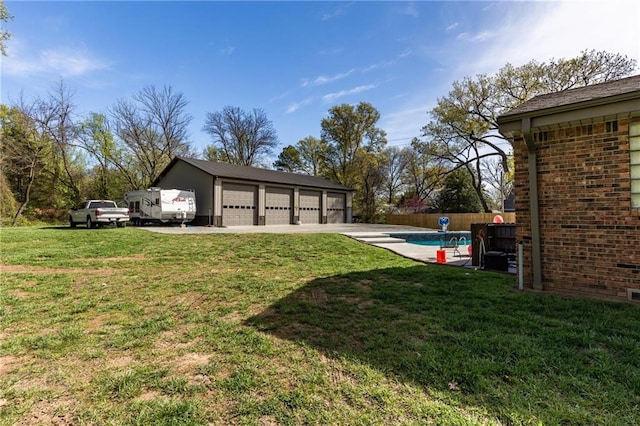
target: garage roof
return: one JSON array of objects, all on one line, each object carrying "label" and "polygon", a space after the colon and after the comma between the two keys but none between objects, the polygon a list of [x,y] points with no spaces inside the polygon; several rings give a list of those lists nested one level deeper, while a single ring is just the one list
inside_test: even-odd
[{"label": "garage roof", "polygon": [[154,184],[160,180],[173,166],[177,161],[182,161],[191,165],[215,177],[244,180],[309,187],[321,188],[325,189],[345,191],[354,191],[344,186],[326,179],[314,176],[297,174],[259,168],[204,160],[179,157],[176,156],[155,181]]}]

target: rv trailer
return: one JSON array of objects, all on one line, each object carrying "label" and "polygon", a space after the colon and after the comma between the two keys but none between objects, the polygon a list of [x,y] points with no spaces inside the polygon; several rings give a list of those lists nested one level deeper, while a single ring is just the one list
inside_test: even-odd
[{"label": "rv trailer", "polygon": [[195,194],[193,190],[167,189],[153,187],[148,189],[132,191],[125,193],[124,199],[128,206],[130,211],[130,219],[134,225],[143,225],[146,223],[178,223],[183,224],[191,221],[195,218],[196,212],[196,207]]}]

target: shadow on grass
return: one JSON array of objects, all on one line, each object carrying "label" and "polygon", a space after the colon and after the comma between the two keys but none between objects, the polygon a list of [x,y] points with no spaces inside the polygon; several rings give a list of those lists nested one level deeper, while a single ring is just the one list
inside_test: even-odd
[{"label": "shadow on grass", "polygon": [[280,300],[258,315],[247,320],[247,324],[267,333],[316,348],[329,356],[363,361],[402,381],[409,381],[446,398],[456,405],[482,407],[491,415],[509,424],[541,421],[546,424],[597,424],[633,421],[640,402],[640,336],[636,322],[640,320],[640,310],[631,305],[519,293],[513,290],[514,277],[468,270],[425,265],[406,268],[394,268],[352,273],[316,279]]}]

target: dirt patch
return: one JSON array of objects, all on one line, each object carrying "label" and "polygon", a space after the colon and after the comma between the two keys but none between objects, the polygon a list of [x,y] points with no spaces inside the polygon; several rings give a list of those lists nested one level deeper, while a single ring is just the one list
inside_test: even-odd
[{"label": "dirt patch", "polygon": [[12,265],[0,264],[0,272],[5,273],[14,273],[37,274],[46,274],[67,273],[71,272],[69,268],[49,268],[32,266],[18,265]]},{"label": "dirt patch", "polygon": [[[0,264],[0,272],[5,273],[45,274],[68,273],[86,273],[86,268],[58,268],[42,267],[31,265],[14,265]],[[142,261],[148,258],[143,254],[139,255],[119,257],[95,258],[86,258],[78,259],[78,261],[96,263],[114,263],[123,262]]]},{"label": "dirt patch", "polygon": [[134,361],[133,357],[127,356],[122,356],[124,357],[119,357],[111,359],[109,359],[106,363],[109,368],[120,368],[125,367],[133,363]]},{"label": "dirt patch", "polygon": [[326,291],[324,289],[317,287],[311,289],[310,296],[310,301],[313,303],[319,304],[323,304],[327,302],[328,298]]},{"label": "dirt patch", "polygon": [[361,280],[355,284],[357,288],[362,289],[360,290],[370,291],[373,283],[373,281],[369,280]]},{"label": "dirt patch", "polygon": [[77,402],[69,399],[63,400],[46,400],[38,401],[31,409],[16,425],[45,425],[61,426],[74,425],[74,414]]},{"label": "dirt patch", "polygon": [[23,290],[15,289],[17,290],[10,291],[9,294],[19,300],[26,300],[30,298],[31,294]]},{"label": "dirt patch", "polygon": [[154,400],[160,397],[160,393],[156,391],[148,391],[139,396],[140,397],[135,398],[135,400],[141,402]]},{"label": "dirt patch", "polygon": [[177,366],[176,370],[179,372],[187,372],[195,370],[200,367],[204,366],[208,364],[211,356],[207,354],[189,353],[178,358],[173,361]]},{"label": "dirt patch", "polygon": [[114,257],[100,258],[85,258],[81,259],[82,261],[107,263],[110,262],[125,262],[136,261],[147,260],[147,256],[144,254],[138,254],[131,256]]},{"label": "dirt patch", "polygon": [[16,357],[8,355],[10,356],[0,356],[0,377],[10,374],[14,370],[21,364],[20,359]]}]

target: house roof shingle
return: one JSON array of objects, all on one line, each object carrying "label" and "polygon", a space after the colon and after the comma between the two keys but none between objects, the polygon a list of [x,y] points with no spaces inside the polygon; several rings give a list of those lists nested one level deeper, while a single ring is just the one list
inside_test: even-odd
[{"label": "house roof shingle", "polygon": [[155,181],[159,181],[164,174],[178,161],[183,161],[213,176],[224,178],[256,181],[270,183],[283,184],[327,189],[345,191],[352,191],[352,189],[326,179],[314,176],[283,172],[253,167],[230,164],[190,158],[179,157],[175,157],[163,172]]},{"label": "house roof shingle", "polygon": [[524,115],[539,111],[560,108],[565,106],[604,100],[614,97],[624,95],[640,97],[640,75],[634,76],[593,85],[537,96],[517,107],[501,115],[497,120],[500,122],[518,115]]}]

